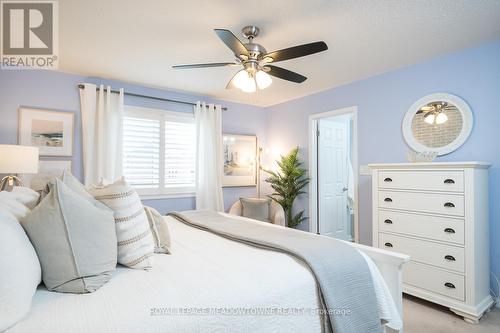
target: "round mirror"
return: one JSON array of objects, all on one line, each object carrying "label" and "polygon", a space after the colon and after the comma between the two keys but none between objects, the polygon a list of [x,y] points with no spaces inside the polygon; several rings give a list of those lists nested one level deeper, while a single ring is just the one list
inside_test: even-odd
[{"label": "round mirror", "polygon": [[408,145],[417,152],[435,152],[439,155],[447,154],[457,149],[464,143],[471,133],[473,122],[472,112],[466,102],[459,97],[449,94],[440,93],[426,96],[414,103],[407,112],[404,118],[402,126],[403,135]]}]

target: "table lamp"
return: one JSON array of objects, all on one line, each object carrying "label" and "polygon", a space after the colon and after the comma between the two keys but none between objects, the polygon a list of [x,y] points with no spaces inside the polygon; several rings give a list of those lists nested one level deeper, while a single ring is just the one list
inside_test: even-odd
[{"label": "table lamp", "polygon": [[12,191],[13,186],[22,186],[21,180],[13,174],[17,174],[26,173],[30,174],[38,173],[38,168],[39,150],[37,147],[14,145],[8,145],[0,144],[0,174],[9,174],[3,178],[0,183],[0,190]]}]

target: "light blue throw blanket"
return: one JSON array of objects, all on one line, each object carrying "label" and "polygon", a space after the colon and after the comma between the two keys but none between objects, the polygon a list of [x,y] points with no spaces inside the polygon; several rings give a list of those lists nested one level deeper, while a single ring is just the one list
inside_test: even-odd
[{"label": "light blue throw blanket", "polygon": [[174,212],[167,214],[188,225],[220,236],[235,241],[261,248],[282,252],[292,256],[303,262],[311,270],[316,282],[321,305],[325,313],[322,316],[323,332],[348,333],[373,333],[382,332],[381,322],[378,312],[375,292],[371,275],[366,261],[354,247],[335,239],[314,234],[286,228],[270,227],[257,223],[250,223],[244,219],[236,218],[210,211],[190,211],[181,213]]}]

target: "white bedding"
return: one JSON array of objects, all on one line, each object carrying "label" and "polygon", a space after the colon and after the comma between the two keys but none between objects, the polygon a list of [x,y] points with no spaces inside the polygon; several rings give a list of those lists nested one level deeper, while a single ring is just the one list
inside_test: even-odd
[{"label": "white bedding", "polygon": [[[167,217],[172,236],[172,255],[155,255],[153,269],[148,272],[119,267],[110,281],[100,289],[92,294],[79,295],[52,293],[40,286],[34,298],[31,311],[27,317],[10,329],[8,333],[27,332],[162,332],[321,332],[318,313],[300,315],[278,314],[257,315],[252,312],[261,309],[315,309],[319,307],[314,279],[306,267],[288,255],[252,247],[224,239],[215,235],[189,227],[173,219]],[[372,271],[381,316],[389,321],[391,327],[398,328],[401,324],[396,308],[382,278],[371,260],[365,256]],[[197,311],[208,308],[227,313],[209,315],[161,314],[165,311],[180,309]],[[250,311],[243,315],[230,314],[240,309]]]}]

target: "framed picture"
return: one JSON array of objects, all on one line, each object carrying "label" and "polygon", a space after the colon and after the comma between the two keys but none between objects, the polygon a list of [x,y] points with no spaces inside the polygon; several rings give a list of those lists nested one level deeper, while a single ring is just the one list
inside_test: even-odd
[{"label": "framed picture", "polygon": [[223,187],[246,186],[257,186],[257,136],[245,135],[223,134],[223,152],[224,162]]},{"label": "framed picture", "polygon": [[24,174],[20,175],[23,185],[37,191],[43,190],[48,182],[54,178],[62,175],[64,171],[72,172],[72,161],[68,160],[40,160],[39,165],[38,174]]},{"label": "framed picture", "polygon": [[65,112],[44,110],[28,108],[19,108],[19,145],[34,146],[39,147],[40,156],[72,156],[73,142],[74,114],[70,112]]}]

